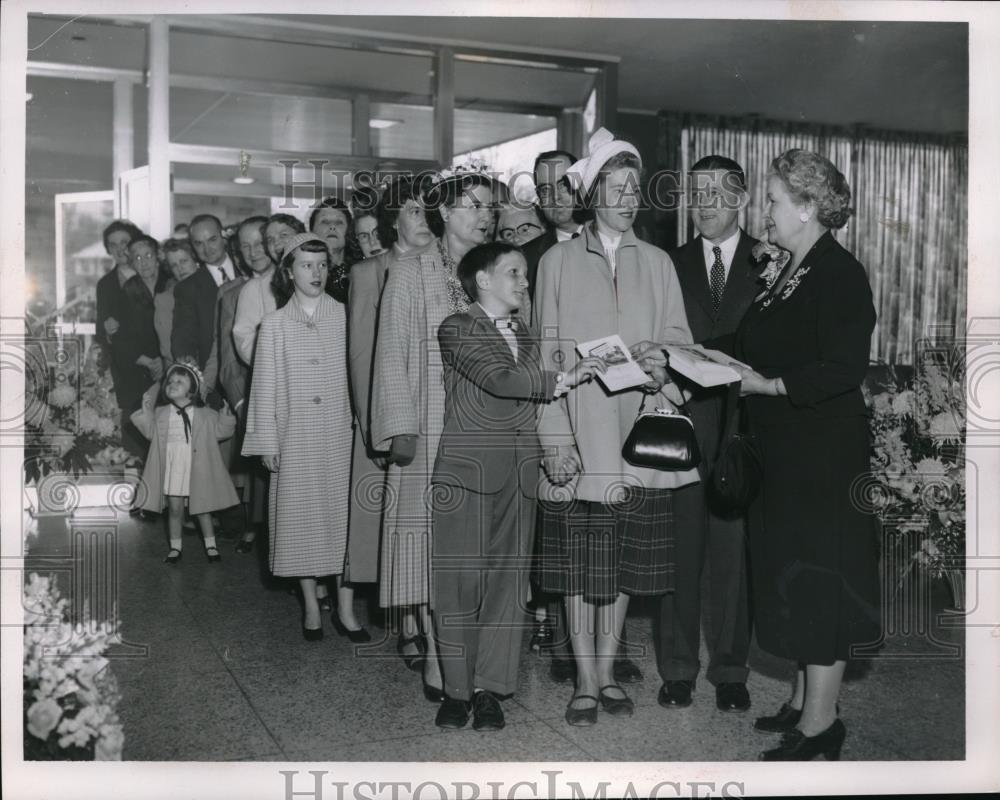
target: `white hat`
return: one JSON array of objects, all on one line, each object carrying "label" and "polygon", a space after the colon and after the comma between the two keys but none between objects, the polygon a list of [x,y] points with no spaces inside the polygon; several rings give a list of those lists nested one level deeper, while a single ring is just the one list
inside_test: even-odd
[{"label": "white hat", "polygon": [[614,156],[620,153],[630,153],[638,159],[641,167],[641,157],[637,149],[630,143],[620,140],[616,140],[611,132],[602,127],[593,133],[588,143],[586,156],[575,163],[567,170],[566,177],[577,190],[581,190],[585,193],[590,191],[602,167]]}]

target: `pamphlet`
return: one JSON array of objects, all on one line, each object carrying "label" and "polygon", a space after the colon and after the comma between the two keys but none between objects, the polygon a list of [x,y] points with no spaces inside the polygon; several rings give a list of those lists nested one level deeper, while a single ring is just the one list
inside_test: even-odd
[{"label": "pamphlet", "polygon": [[741,381],[741,375],[734,367],[749,368],[748,366],[722,352],[705,348],[699,345],[665,345],[664,349],[668,356],[668,367],[704,387],[712,387]]},{"label": "pamphlet", "polygon": [[578,344],[576,350],[581,357],[597,357],[602,359],[606,366],[606,372],[595,375],[609,392],[615,392],[649,383],[650,378],[632,357],[627,347],[619,335],[613,335]]}]

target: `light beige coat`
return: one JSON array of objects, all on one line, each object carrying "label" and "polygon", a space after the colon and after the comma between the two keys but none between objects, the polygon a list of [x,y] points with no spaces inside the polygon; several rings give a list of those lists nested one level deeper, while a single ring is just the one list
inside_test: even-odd
[{"label": "light beige coat", "polygon": [[[534,305],[536,326],[541,337],[543,367],[567,371],[577,362],[576,344],[618,333],[628,347],[643,340],[677,343],[692,343],[679,282],[672,262],[664,251],[638,239],[631,230],[622,235],[616,254],[616,270],[614,276],[592,222],[578,238],[557,244],[547,251],[540,262]],[[553,493],[551,484],[543,477],[542,497],[609,502],[619,499],[623,485],[641,486],[647,489],[673,489],[698,481],[698,471],[672,472],[633,467],[624,460],[620,452],[637,416],[644,393],[638,388],[609,395],[596,379],[539,408],[539,438],[546,451],[558,445],[573,445],[582,461],[582,472],[567,486]],[[669,384],[647,400],[646,409],[681,402],[677,386]]]}]

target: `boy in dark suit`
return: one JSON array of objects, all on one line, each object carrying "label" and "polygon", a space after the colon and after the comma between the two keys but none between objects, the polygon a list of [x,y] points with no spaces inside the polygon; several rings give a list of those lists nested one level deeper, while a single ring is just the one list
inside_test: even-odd
[{"label": "boy in dark suit", "polygon": [[440,640],[445,696],[435,722],[442,728],[464,728],[472,710],[476,730],[498,730],[505,725],[499,698],[515,692],[535,513],[534,497],[542,454],[536,431],[536,405],[558,397],[605,366],[598,358],[581,359],[570,372],[559,373],[541,368],[538,343],[516,314],[525,304],[528,286],[526,261],[517,246],[495,241],[470,250],[459,264],[457,275],[472,303],[467,312],[447,317],[437,332],[444,364],[446,393],[444,425],[433,474],[434,542],[432,557],[433,606]]}]

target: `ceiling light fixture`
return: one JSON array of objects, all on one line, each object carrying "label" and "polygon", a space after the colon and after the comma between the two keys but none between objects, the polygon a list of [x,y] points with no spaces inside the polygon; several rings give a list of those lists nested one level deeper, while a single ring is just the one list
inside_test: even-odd
[{"label": "ceiling light fixture", "polygon": [[403,123],[403,121],[398,119],[378,118],[371,118],[368,123],[370,128],[376,129],[380,130],[390,128]]},{"label": "ceiling light fixture", "polygon": [[245,150],[240,150],[240,174],[232,179],[235,184],[246,185],[252,184],[256,181],[253,177],[248,175],[248,171],[251,157]]}]

